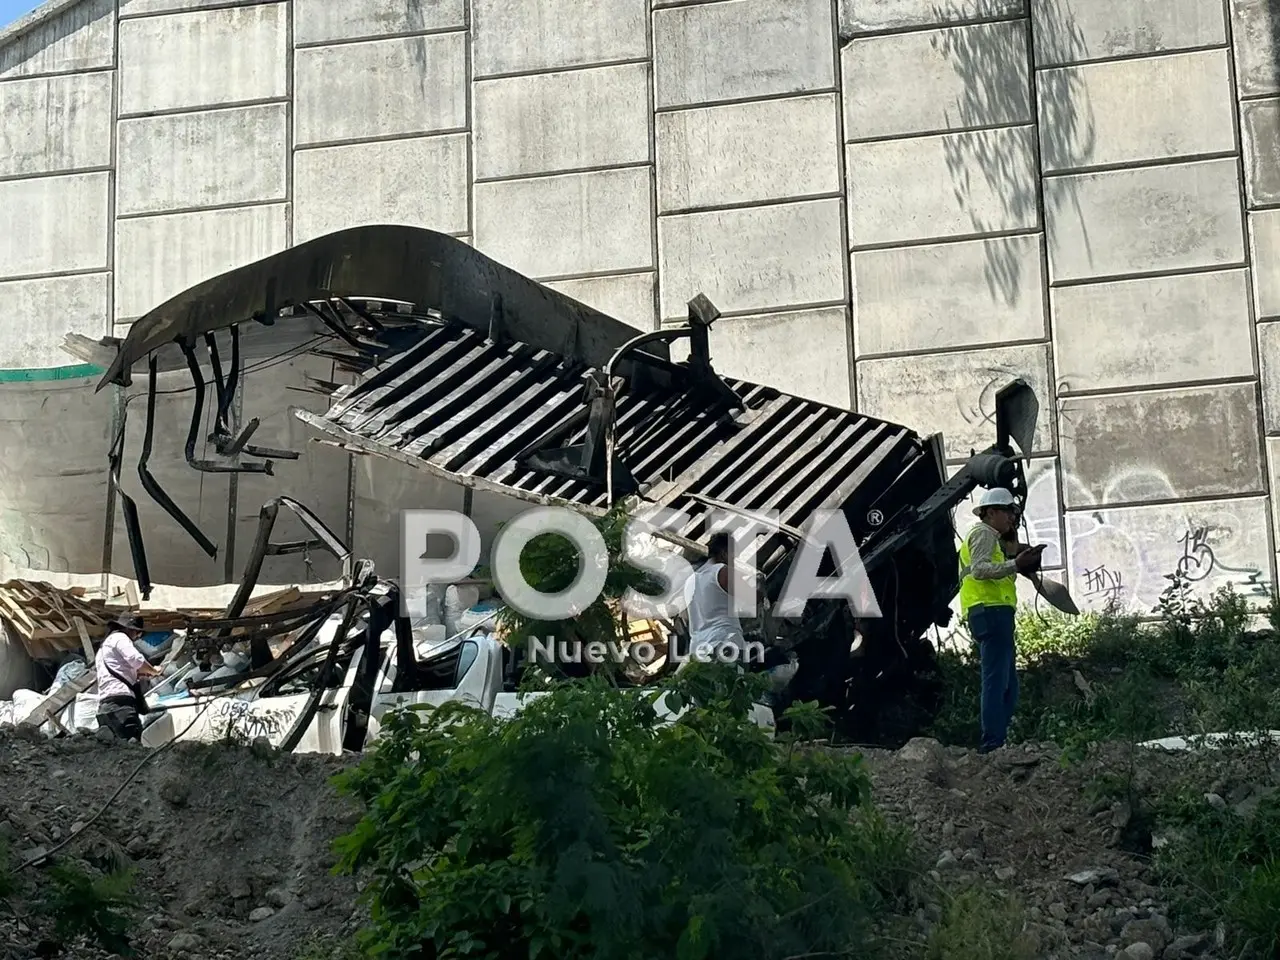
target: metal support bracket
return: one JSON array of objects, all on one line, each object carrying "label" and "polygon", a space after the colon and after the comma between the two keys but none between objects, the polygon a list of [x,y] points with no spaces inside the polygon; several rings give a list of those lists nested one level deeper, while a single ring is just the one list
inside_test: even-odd
[{"label": "metal support bracket", "polygon": [[[195,391],[195,401],[184,453],[188,465],[201,472],[216,473],[261,473],[272,476],[272,465],[270,461],[263,463],[229,463],[195,459],[195,447],[200,431],[204,408],[205,381],[191,342],[181,338],[178,343],[183,353],[193,380]],[[229,396],[223,388],[218,402]],[[215,366],[215,377],[220,378],[220,369]],[[216,361],[216,346],[211,349]]]},{"label": "metal support bracket", "polygon": [[583,443],[531,453],[523,461],[528,468],[558,476],[606,486],[610,492],[610,500],[637,492],[640,484],[614,448],[613,433],[617,395],[615,382],[602,371],[592,370],[586,374],[585,399],[587,406],[587,419]]},{"label": "metal support bracket", "polygon": [[[109,452],[109,468],[112,485],[121,504],[134,570],[142,600],[150,600],[152,586],[136,502],[124,492],[120,479],[120,472],[123,459],[125,429],[127,422],[127,407],[121,402],[118,429]],[[104,569],[104,575],[110,575],[110,569]]]},{"label": "metal support bracket", "polygon": [[144,489],[172,518],[176,520],[210,558],[217,558],[217,547],[177,505],[168,495],[149,472],[147,464],[153,448],[155,411],[157,391],[157,359],[154,353],[150,356],[147,407],[147,415],[142,452],[138,464],[139,478]]}]

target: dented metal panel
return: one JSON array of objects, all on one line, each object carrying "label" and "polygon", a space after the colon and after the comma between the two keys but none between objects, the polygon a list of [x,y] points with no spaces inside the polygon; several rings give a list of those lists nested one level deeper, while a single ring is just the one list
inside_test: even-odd
[{"label": "dented metal panel", "polygon": [[[616,405],[615,448],[639,484],[641,499],[688,513],[692,519],[680,533],[693,541],[704,536],[707,512],[719,503],[754,512],[779,511],[783,526],[801,527],[816,508],[838,507],[876,471],[922,455],[925,446],[916,433],[904,427],[792,396],[766,386],[724,378],[746,409],[741,411],[690,382],[682,388],[637,385],[635,380],[621,388]],[[521,463],[521,456],[560,426],[583,420],[585,364],[523,343],[497,344],[463,325],[445,324],[425,333],[420,343],[381,364],[337,398],[322,423],[395,454],[460,479],[473,478],[528,498],[604,512],[611,504],[603,485],[556,475]],[[557,437],[554,444],[571,446],[586,440],[586,425],[582,421]],[[785,548],[784,537],[762,547],[761,566],[768,566]]]}]

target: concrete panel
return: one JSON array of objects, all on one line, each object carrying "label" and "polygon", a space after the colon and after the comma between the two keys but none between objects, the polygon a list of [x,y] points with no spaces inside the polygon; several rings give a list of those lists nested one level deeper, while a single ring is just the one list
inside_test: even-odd
[{"label": "concrete panel", "polygon": [[859,412],[908,425],[923,435],[943,431],[947,459],[959,460],[969,457],[971,449],[984,449],[995,441],[995,396],[998,389],[1019,376],[1030,382],[1040,400],[1040,413],[1036,431],[1035,452],[1053,451],[1051,421],[1052,393],[1048,370],[1048,346],[1033,344],[963,352],[859,361],[856,368]]},{"label": "concrete panel", "polygon": [[838,192],[841,188],[839,171],[840,151],[837,98],[833,94],[658,113],[656,117],[657,168],[659,212],[667,212],[733,204],[743,204]]},{"label": "concrete panel", "polygon": [[341,4],[328,0],[294,0],[295,21],[293,41],[297,44],[321,43],[466,28],[466,0],[345,0]]},{"label": "concrete panel", "polygon": [[1237,93],[1242,97],[1280,93],[1280,13],[1272,0],[1229,0],[1232,22],[1232,38],[1236,61]]},{"label": "concrete panel", "polygon": [[79,333],[96,339],[109,333],[111,329],[108,311],[109,274],[97,274],[8,282],[0,282],[0,303],[3,307],[6,329],[4,338],[0,340],[0,368],[14,369],[62,366],[74,361],[61,348],[66,333]]},{"label": "concrete panel", "polygon": [[1066,519],[1070,562],[1070,589],[1081,610],[1103,610],[1111,598],[1125,611],[1149,615],[1157,608],[1162,593],[1169,587],[1168,576],[1180,570],[1189,580],[1193,595],[1207,602],[1215,591],[1230,585],[1257,607],[1266,603],[1267,582],[1272,575],[1266,499],[1257,498],[1092,510],[1085,513],[1069,513]]},{"label": "concrete panel", "polygon": [[1031,0],[1037,66],[1065,64],[1226,44],[1224,9],[1219,0],[1123,0]]},{"label": "concrete panel", "polygon": [[1263,405],[1263,420],[1265,432],[1269,434],[1280,434],[1280,323],[1274,322],[1257,323],[1258,353],[1260,372],[1260,381]]},{"label": "concrete panel", "polygon": [[453,235],[468,231],[468,168],[466,134],[453,135],[304,150],[294,153],[294,243],[299,243],[343,228],[372,223],[396,223],[424,227]]},{"label": "concrete panel", "polygon": [[476,77],[536,71],[648,58],[648,33],[649,0],[472,0],[472,23],[474,70]]},{"label": "concrete panel", "polygon": [[112,73],[101,72],[0,82],[0,114],[5,120],[0,126],[0,177],[19,176],[110,166],[111,160]]},{"label": "concrete panel", "polygon": [[474,189],[475,246],[488,255],[533,278],[562,278],[585,274],[606,274],[629,270],[653,268],[651,171],[648,167],[563,175],[526,180],[479,183]]},{"label": "concrete panel", "polygon": [[84,0],[67,8],[65,12],[42,23],[6,44],[0,44],[0,79],[40,74],[63,73],[112,67],[115,62],[115,0]]},{"label": "concrete panel", "polygon": [[832,89],[837,85],[830,0],[724,0],[717,2],[654,11],[653,23],[656,105],[659,109]]},{"label": "concrete panel", "polygon": [[1033,126],[849,145],[847,149],[850,242],[855,247],[1033,229],[1040,225]]},{"label": "concrete panel", "polygon": [[[1267,437],[1265,442],[1269,473],[1272,491],[1276,489],[1277,482],[1280,482],[1280,438]],[[1272,512],[1274,525],[1272,535],[1274,543],[1280,543],[1280,516],[1273,508]]]},{"label": "concrete panel", "polygon": [[1070,481],[1065,488],[1065,504],[1071,508],[1255,493],[1264,491],[1256,386],[1250,383],[1141,392],[1134,394],[1060,399],[1062,462]]},{"label": "concrete panel", "polygon": [[844,256],[840,247],[840,200],[834,199],[664,217],[658,222],[662,319],[687,318],[687,302],[701,291],[723,312],[763,312],[792,307],[833,303],[845,299]]},{"label": "concrete panel", "polygon": [[0,548],[8,561],[22,567],[62,572],[100,572],[105,514],[107,453],[110,441],[111,405],[94,392],[97,377],[74,380],[0,384],[0,440],[6,455],[0,459],[0,491],[4,491],[0,515]]},{"label": "concrete panel", "polygon": [[994,23],[858,39],[843,47],[841,58],[845,111],[845,139],[864,140],[897,135],[937,133],[1033,121],[1025,20]]},{"label": "concrete panel", "polygon": [[618,276],[549,281],[546,286],[615,318],[645,331],[654,329],[656,321],[655,302],[656,275],[652,273],[638,273]]},{"label": "concrete panel", "polygon": [[511,177],[650,162],[648,93],[649,67],[644,63],[479,81],[474,85],[475,135],[475,174],[477,178]]},{"label": "concrete panel", "polygon": [[775,387],[802,397],[844,409],[851,407],[848,337],[848,312],[844,306],[824,309],[730,318],[719,321],[712,329],[710,343],[712,363],[719,374]]},{"label": "concrete panel", "polygon": [[1043,169],[1048,172],[1234,152],[1233,99],[1226,50],[1206,51],[1053,69],[1038,73],[1039,109]]},{"label": "concrete panel", "polygon": [[1046,336],[1040,237],[1036,236],[1017,237],[864,251],[852,255],[856,355],[885,354],[1036,339]]},{"label": "concrete panel", "polygon": [[1254,281],[1255,315],[1257,319],[1280,317],[1280,210],[1268,210],[1248,213],[1251,251],[1250,259]]},{"label": "concrete panel", "polygon": [[122,21],[120,25],[120,113],[128,115],[285,97],[288,93],[287,64],[288,12],[286,3],[270,3],[243,7],[192,12]]},{"label": "concrete panel", "polygon": [[286,245],[286,204],[266,206],[188,213],[119,221],[116,228],[116,288],[115,309],[117,321],[136,318],[197,283],[282,250]]},{"label": "concrete panel", "polygon": [[930,0],[839,0],[840,35],[842,39],[864,33],[874,33],[958,23],[1022,16],[1026,14],[1026,0],[956,0],[943,4]]},{"label": "concrete panel", "polygon": [[186,12],[208,8],[242,6],[263,2],[263,0],[119,0],[121,19],[125,18],[166,13]]},{"label": "concrete panel", "polygon": [[285,104],[266,105],[120,121],[118,127],[117,215],[128,215],[286,199],[287,192],[288,116]]},{"label": "concrete panel", "polygon": [[[1031,544],[1046,544],[1046,549],[1041,560],[1046,568],[1060,568],[1064,563],[1062,519],[1059,507],[1059,467],[1056,458],[1036,458],[1026,464],[1027,496],[1025,513],[1026,531],[1020,531],[1020,536],[1027,538]],[[954,523],[959,543],[977,521],[972,511],[983,490],[979,489],[955,506]],[[949,475],[953,476],[962,468],[959,464],[949,468]]]},{"label": "concrete panel", "polygon": [[1055,281],[1121,276],[1127,274],[1243,264],[1244,256],[1237,164],[1234,158],[1142,169],[1046,178],[1044,184],[1051,277]]},{"label": "concrete panel", "polygon": [[299,50],[295,53],[295,143],[299,146],[316,143],[460,130],[466,127],[466,34],[452,33],[432,36],[394,39]]},{"label": "concrete panel", "polygon": [[1253,372],[1252,333],[1247,270],[1134,280],[1058,288],[1053,291],[1054,329],[1057,352],[1055,367],[1059,391],[1082,391],[1153,386],[1188,381],[1251,376]]},{"label": "concrete panel", "polygon": [[1249,101],[1241,104],[1241,114],[1247,196],[1250,207],[1280,204],[1280,100]]},{"label": "concrete panel", "polygon": [[103,269],[107,268],[108,208],[109,174],[103,172],[0,182],[0,278],[13,278],[38,274]]}]

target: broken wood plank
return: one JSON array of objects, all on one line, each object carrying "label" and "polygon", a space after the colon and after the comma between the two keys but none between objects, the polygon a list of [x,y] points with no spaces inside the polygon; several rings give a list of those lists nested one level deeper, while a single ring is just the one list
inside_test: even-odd
[{"label": "broken wood plank", "polygon": [[92,669],[73,679],[45,698],[24,720],[19,722],[16,726],[33,726],[38,727],[72,703],[78,695],[96,685],[96,674]]},{"label": "broken wood plank", "polygon": [[81,617],[74,617],[74,623],[80,638],[82,649],[84,653],[87,666],[92,667],[94,663],[95,655],[93,645],[88,634],[84,621]]}]

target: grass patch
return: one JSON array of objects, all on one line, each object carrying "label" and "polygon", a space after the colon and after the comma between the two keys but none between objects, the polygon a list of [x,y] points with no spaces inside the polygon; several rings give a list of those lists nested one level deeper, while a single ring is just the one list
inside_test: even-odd
[{"label": "grass patch", "polygon": [[1212,928],[1221,922],[1227,934],[1229,955],[1246,960],[1271,960],[1280,955],[1280,796],[1273,794],[1244,809],[1218,809],[1206,802],[1203,796],[1185,789],[1168,794],[1162,801],[1162,820],[1172,828],[1174,838],[1157,852],[1154,865],[1164,885],[1175,894],[1174,905],[1178,916],[1189,925]]},{"label": "grass patch", "polygon": [[1040,955],[1039,946],[1035,938],[1026,932],[1026,915],[1019,901],[984,888],[973,887],[961,890],[948,896],[940,923],[934,926],[925,945],[924,955],[927,960],[1033,960]]},{"label": "grass patch", "polygon": [[[1053,741],[1063,746],[1068,757],[1079,755],[1091,743],[1117,740],[1131,742],[1173,735],[1191,736],[1222,731],[1280,729],[1280,645],[1274,629],[1280,625],[1280,600],[1274,599],[1267,613],[1274,630],[1250,633],[1248,603],[1227,586],[1205,603],[1193,598],[1188,582],[1174,575],[1159,608],[1159,618],[1153,623],[1113,611],[1070,617],[1054,611],[1044,614],[1020,610],[1017,625],[1020,701],[1010,732],[1010,742]],[[943,706],[929,733],[945,743],[976,746],[979,739],[980,680],[976,653],[965,637],[960,644],[939,650],[939,669],[945,690]]]},{"label": "grass patch", "polygon": [[79,944],[88,943],[119,956],[130,957],[137,955],[130,936],[137,899],[134,893],[134,879],[131,872],[119,870],[97,870],[85,864],[69,860],[58,860],[37,868],[33,874],[19,873],[7,846],[0,839],[0,910],[29,924],[44,950],[58,952]]},{"label": "grass patch", "polygon": [[[1280,794],[1267,794],[1242,806],[1205,801],[1206,784],[1159,785],[1153,794],[1137,789],[1139,742],[1169,736],[1198,737],[1212,732],[1238,735],[1231,757],[1254,783],[1271,783],[1277,747],[1265,740],[1243,750],[1241,733],[1280,729],[1280,599],[1274,597],[1266,613],[1270,630],[1250,631],[1252,610],[1229,586],[1204,602],[1193,597],[1190,583],[1174,575],[1151,623],[1112,610],[1075,617],[1021,611],[1018,620],[1020,703],[1010,731],[1010,741],[1057,742],[1064,765],[1082,759],[1095,743],[1128,743],[1128,766],[1099,775],[1086,789],[1089,798],[1123,800],[1131,805],[1134,852],[1149,853],[1153,833],[1162,833],[1166,841],[1153,853],[1159,881],[1183,921],[1192,929],[1224,929],[1231,955],[1239,960],[1273,960],[1280,955]],[[973,650],[963,645],[939,651],[939,668],[945,688],[944,705],[930,733],[944,742],[974,747],[979,740],[980,670]],[[979,934],[958,917],[955,936],[966,942]],[[1005,956],[1009,954],[968,953],[956,946],[951,956]],[[990,912],[994,907],[975,902],[965,908]]]}]

